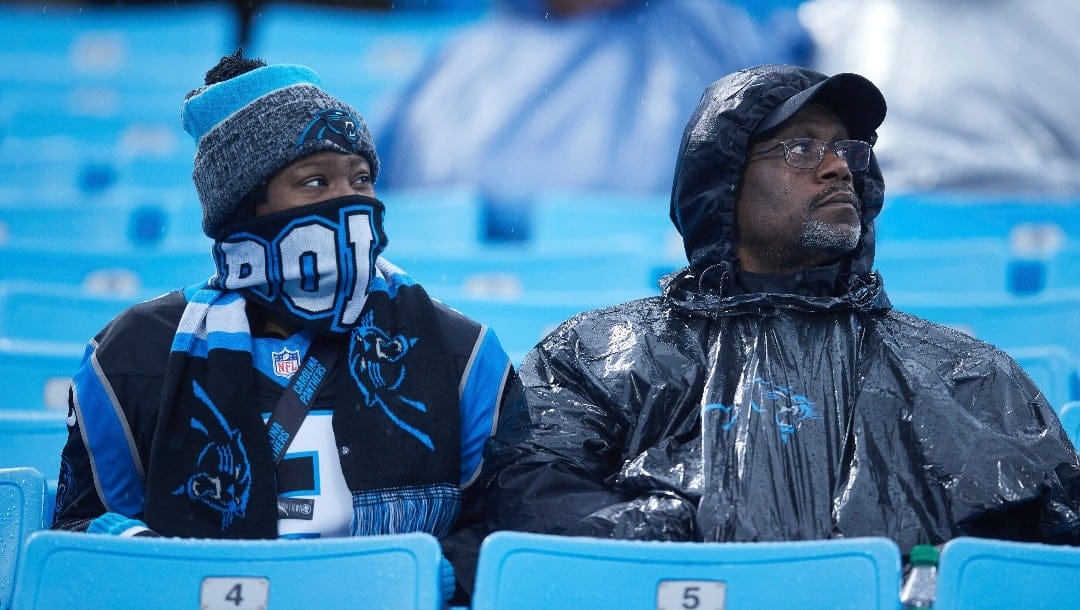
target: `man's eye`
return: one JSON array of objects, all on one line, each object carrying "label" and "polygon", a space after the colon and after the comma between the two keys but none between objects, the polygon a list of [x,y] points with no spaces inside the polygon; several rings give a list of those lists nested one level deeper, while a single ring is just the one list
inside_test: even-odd
[{"label": "man's eye", "polygon": [[801,143],[795,143],[789,146],[789,152],[793,154],[800,155],[805,155],[810,152],[810,148],[808,144],[800,142]]}]

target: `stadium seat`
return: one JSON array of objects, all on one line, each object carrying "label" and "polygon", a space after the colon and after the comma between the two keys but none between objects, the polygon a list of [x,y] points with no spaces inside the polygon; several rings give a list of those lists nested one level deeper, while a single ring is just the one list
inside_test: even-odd
[{"label": "stadium seat", "polygon": [[13,339],[8,337],[0,337],[0,410],[9,409],[40,410],[50,409],[66,411],[69,381],[80,362],[88,336],[79,343],[61,343]]},{"label": "stadium seat", "polygon": [[1045,263],[1046,276],[1045,281],[1048,288],[1073,288],[1080,287],[1080,243],[1070,243],[1065,245]]},{"label": "stadium seat", "polygon": [[929,239],[935,240],[989,238],[1006,241],[1013,237],[1015,228],[1026,226],[1057,227],[1063,236],[1080,236],[1080,201],[1075,198],[1042,198],[996,197],[971,193],[920,192],[888,196],[876,225],[878,243],[887,243],[892,240]]},{"label": "stadium seat", "polygon": [[383,11],[313,5],[296,2],[271,2],[262,5],[252,21],[248,56],[263,58],[270,63],[294,63],[309,66],[320,75],[326,90],[356,107],[377,137],[393,105],[412,79],[441,48],[448,38],[477,20],[481,14],[470,11],[414,11],[390,13]]},{"label": "stadium seat", "polygon": [[0,608],[9,609],[14,586],[14,579],[20,562],[23,543],[30,534],[42,529],[45,499],[45,479],[41,473],[31,468],[0,468],[0,520]]},{"label": "stadium seat", "polygon": [[411,277],[428,288],[437,297],[442,286],[477,296],[510,297],[528,299],[530,293],[538,291],[561,292],[569,296],[579,292],[614,290],[624,291],[635,298],[658,294],[660,290],[651,275],[651,268],[640,250],[626,246],[595,252],[580,248],[576,251],[558,250],[539,251],[514,245],[506,245],[475,249],[458,253],[418,252],[401,257],[388,256],[393,262],[406,270]]},{"label": "stadium seat", "polygon": [[1070,401],[1060,408],[1059,415],[1061,423],[1066,433],[1075,446],[1080,447],[1080,400],[1076,401]]},{"label": "stadium seat", "polygon": [[1074,610],[1080,606],[1080,548],[964,537],[948,541],[941,551],[937,580],[937,594],[934,610],[1014,610],[1018,608],[1038,608],[1042,610]]},{"label": "stadium seat", "polygon": [[1080,400],[1080,372],[1077,368],[1077,360],[1074,354],[1063,346],[1053,345],[1040,345],[1014,348],[1004,347],[1005,351],[1015,359],[1043,392],[1051,405],[1058,411],[1069,401]]},{"label": "stadium seat", "polygon": [[443,602],[440,592],[441,548],[431,535],[418,533],[368,537],[303,540],[225,540],[162,538],[127,538],[105,535],[49,531],[32,534],[26,542],[16,581],[14,607],[41,610],[69,610],[74,607],[151,610],[183,607],[213,609],[238,608],[290,609],[295,608],[356,608],[396,610],[441,610]]},{"label": "stadium seat", "polygon": [[1062,289],[1024,296],[1002,294],[992,295],[953,293],[926,293],[888,292],[896,309],[960,330],[998,346],[1018,347],[1044,345],[1080,346],[1080,289]]},{"label": "stadium seat", "polygon": [[787,542],[715,543],[634,541],[571,537],[502,531],[491,534],[481,546],[472,610],[560,610],[568,608],[587,608],[591,610],[761,608],[773,610],[815,608],[897,610],[902,559],[897,545],[885,538]]},{"label": "stadium seat", "polygon": [[0,282],[0,337],[19,340],[54,342],[63,344],[83,346],[114,317],[124,309],[140,301],[158,296],[159,292],[150,291],[114,290],[88,291],[78,285],[22,281],[24,282]]},{"label": "stadium seat", "polygon": [[497,335],[501,344],[516,365],[528,351],[561,323],[581,312],[626,301],[644,295],[622,291],[532,292],[518,298],[505,299],[471,295],[463,291],[456,294],[449,290],[441,290],[433,293],[434,298],[491,327]]},{"label": "stadium seat", "polygon": [[[664,193],[616,193],[604,191],[559,191],[539,195],[530,203],[533,239],[541,246],[561,246],[567,244],[590,243],[598,238],[630,238],[641,244],[649,244],[655,247],[666,247],[675,229],[668,216],[669,196]],[[678,254],[682,255],[680,241]]]},{"label": "stadium seat", "polygon": [[229,2],[200,2],[159,5],[87,6],[50,6],[44,11],[40,6],[5,3],[0,9],[0,33],[5,41],[0,60],[7,67],[3,81],[25,83],[104,82],[158,84],[175,89],[177,95],[169,99],[177,102],[200,81],[202,74],[222,55],[234,49],[237,24],[236,16]]},{"label": "stadium seat", "polygon": [[925,240],[921,239],[877,241],[875,256],[875,268],[883,277],[887,292],[916,292],[994,294],[1004,295],[1009,292],[1010,255],[1006,243],[1002,240],[984,238],[974,239]]},{"label": "stadium seat", "polygon": [[0,415],[0,468],[31,467],[45,475],[47,479],[54,479],[59,471],[60,455],[68,436],[66,421],[67,411],[16,410],[2,408]]},{"label": "stadium seat", "polygon": [[436,189],[420,188],[378,190],[378,198],[387,206],[384,225],[389,241],[387,254],[391,261],[402,255],[447,252],[470,252],[483,244],[483,202],[480,193],[469,187],[448,187]]},{"label": "stadium seat", "polygon": [[0,270],[0,280],[23,280],[63,284],[81,287],[91,292],[114,292],[133,293],[145,290],[160,292],[171,290],[209,279],[215,273],[212,252],[174,249],[157,249],[151,252],[140,251],[127,247],[106,249],[102,248],[84,247],[77,243],[64,246],[50,243],[38,246],[8,244],[0,247],[0,257],[6,262]]},{"label": "stadium seat", "polygon": [[201,208],[193,191],[188,201],[178,196],[175,188],[171,194],[162,189],[155,192],[143,192],[142,196],[133,193],[129,201],[119,201],[112,197],[108,202],[93,202],[72,198],[69,204],[35,205],[30,201],[12,202],[0,206],[0,245],[7,247],[17,246],[61,249],[76,244],[78,249],[91,252],[95,249],[122,251],[129,250],[144,255],[158,249],[170,249],[201,254],[209,258],[213,242],[201,233]]},{"label": "stadium seat", "polygon": [[190,181],[190,161],[195,145],[180,126],[178,108],[186,93],[202,83],[204,74],[221,56],[235,49],[238,20],[232,5],[224,0],[192,3],[154,4],[33,6],[29,4],[3,3],[0,7],[0,61],[6,67],[0,74],[0,122],[4,136],[0,144],[0,200],[38,206],[45,202],[84,201],[110,191],[113,186],[142,185],[162,175],[145,172],[146,166],[169,159],[186,158],[188,169],[162,183],[174,187],[180,179]]}]

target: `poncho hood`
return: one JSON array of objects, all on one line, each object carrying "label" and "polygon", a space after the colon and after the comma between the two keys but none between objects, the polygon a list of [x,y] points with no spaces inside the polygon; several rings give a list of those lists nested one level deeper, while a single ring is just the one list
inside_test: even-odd
[{"label": "poncho hood", "polygon": [[[771,110],[792,96],[826,79],[826,75],[805,68],[779,64],[770,64],[738,71],[715,82],[706,88],[684,131],[679,150],[670,203],[670,217],[682,237],[691,270],[698,274],[731,272],[737,265],[734,245],[735,205],[746,155],[755,129]],[[874,221],[883,204],[884,181],[876,159],[872,152],[869,170],[854,175],[854,188],[862,203],[862,237],[858,246],[843,263],[843,275],[850,284],[850,274],[863,277],[863,283],[881,283],[866,277],[874,266]],[[876,133],[853,133],[852,137],[874,142]]]}]

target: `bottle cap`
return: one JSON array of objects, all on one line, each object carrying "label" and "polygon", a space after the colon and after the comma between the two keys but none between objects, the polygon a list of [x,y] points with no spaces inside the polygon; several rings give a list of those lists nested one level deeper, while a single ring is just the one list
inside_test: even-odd
[{"label": "bottle cap", "polygon": [[934,565],[938,564],[939,554],[937,547],[933,545],[917,545],[912,548],[910,555],[910,563],[913,565]]}]

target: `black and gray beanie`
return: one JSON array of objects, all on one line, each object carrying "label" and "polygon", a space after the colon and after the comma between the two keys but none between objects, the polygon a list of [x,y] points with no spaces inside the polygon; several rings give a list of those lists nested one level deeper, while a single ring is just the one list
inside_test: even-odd
[{"label": "black and gray beanie", "polygon": [[372,138],[361,116],[352,108],[324,91],[318,76],[307,67],[295,65],[274,65],[259,68],[193,91],[184,102],[181,117],[183,128],[197,141],[193,178],[203,209],[202,227],[205,234],[216,240],[224,236],[241,206],[277,172],[298,159],[325,150],[360,154],[366,158],[371,168],[373,182],[378,175],[379,163]]}]

